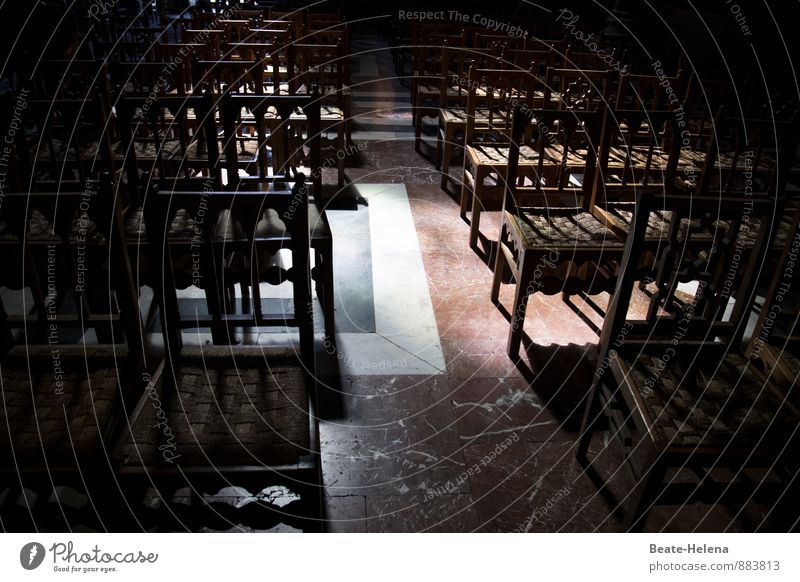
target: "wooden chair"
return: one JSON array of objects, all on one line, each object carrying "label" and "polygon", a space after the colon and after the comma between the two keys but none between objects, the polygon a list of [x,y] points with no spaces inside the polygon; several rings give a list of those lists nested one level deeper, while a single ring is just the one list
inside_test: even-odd
[{"label": "wooden chair", "polygon": [[601,69],[549,68],[546,74],[542,89],[542,102],[544,107],[592,109],[604,105],[609,102],[614,92],[619,75],[605,69]]},{"label": "wooden chair", "polygon": [[[523,104],[530,110],[536,106],[557,108],[578,107],[586,109],[582,104],[591,101],[600,105],[604,97],[595,97],[591,91],[607,92],[610,87],[609,78],[605,72],[591,71],[577,72],[565,71],[562,77],[565,83],[554,91],[550,85],[529,72],[498,70],[489,72],[475,71],[475,77],[470,77],[464,170],[461,194],[461,217],[466,218],[467,211],[471,208],[470,223],[470,246],[477,249],[480,232],[480,212],[488,205],[499,205],[502,201],[505,188],[503,180],[508,164],[509,146],[511,139],[511,113],[517,104]],[[492,99],[501,109],[500,123],[489,126],[478,125],[475,121],[474,108],[478,96],[473,94],[473,89],[482,75],[484,84],[495,87],[505,87],[502,98]],[[537,162],[535,152],[524,139],[520,146],[520,165],[525,173],[532,171]],[[570,84],[565,81],[572,74],[589,85],[583,89],[587,93],[569,93],[578,82]]]},{"label": "wooden chair", "polygon": [[201,56],[205,59],[210,60],[217,58],[222,58],[223,54],[222,47],[226,37],[224,31],[219,29],[208,29],[203,28],[199,29],[188,29],[184,31],[183,43],[202,44],[206,47]]},{"label": "wooden chair", "polygon": [[100,173],[111,170],[111,144],[115,137],[115,128],[109,123],[106,105],[99,92],[94,92],[94,104],[82,99],[28,99],[22,116],[29,131],[16,131],[16,174],[24,183],[16,185],[22,190],[39,191],[83,191],[87,180],[99,181]]},{"label": "wooden chair", "polygon": [[[506,188],[501,230],[495,260],[491,300],[498,305],[500,285],[510,271],[515,285],[514,302],[510,310],[510,328],[507,350],[510,357],[517,362],[524,327],[528,296],[536,292],[574,294],[582,290],[594,293],[608,289],[614,276],[614,270],[605,266],[620,259],[623,242],[592,213],[592,197],[604,110],[599,108],[595,111],[540,109],[527,111],[518,106],[515,110],[508,160],[508,170],[504,184]],[[533,122],[532,145],[526,147],[525,167],[520,163],[523,135]]]},{"label": "wooden chair", "polygon": [[[597,176],[594,182],[590,212],[622,240],[626,238],[633,217],[636,193],[654,194],[679,190],[687,193],[693,191],[690,180],[702,170],[698,166],[682,164],[681,155],[680,127],[674,109],[649,109],[644,103],[635,108],[629,109],[608,108],[601,141]],[[651,217],[648,241],[658,241],[667,231],[667,214],[657,213]]]},{"label": "wooden chair", "polygon": [[741,189],[749,179],[754,192],[769,192],[783,197],[787,195],[786,186],[797,162],[795,154],[800,138],[800,116],[796,114],[788,119],[742,117],[724,109],[717,113],[712,124],[713,130],[709,132],[707,146],[702,159],[703,171],[698,181],[698,190],[714,194],[724,194]]},{"label": "wooden chair", "polygon": [[[466,126],[466,110],[468,94],[469,72],[471,68],[482,69],[498,68],[499,50],[489,49],[482,51],[470,49],[443,47],[442,72],[440,88],[440,106],[435,159],[436,169],[442,169],[442,189],[446,190],[450,160],[454,148],[458,145],[463,145],[464,133]],[[476,113],[480,116],[486,113],[485,107],[486,86],[475,88],[476,96],[485,98],[478,105]],[[422,118],[418,116],[415,131],[415,150],[419,151],[422,129]]]},{"label": "wooden chair", "polygon": [[[123,487],[138,493],[153,485],[167,516],[182,509],[172,501],[176,491],[188,485],[194,507],[190,520],[173,525],[186,530],[213,526],[213,509],[204,497],[233,484],[258,495],[267,484],[287,486],[300,495],[300,501],[281,509],[281,521],[307,530],[320,528],[322,515],[319,440],[317,432],[313,318],[311,301],[308,214],[308,184],[300,173],[292,186],[261,191],[148,192],[146,208],[147,245],[158,281],[156,291],[166,352],[164,361],[152,377],[116,447],[115,458]],[[241,310],[232,310],[222,291],[229,276],[253,286],[291,281],[293,302],[271,313],[262,308],[262,301],[241,302]],[[299,344],[283,348],[236,345],[235,329],[253,327],[299,328]],[[181,279],[188,282],[200,278],[209,313],[182,311],[177,294]],[[280,235],[262,233],[261,217],[268,209],[283,217],[288,228]],[[167,236],[180,213],[204,219],[187,235]],[[211,328],[215,345],[188,346],[183,330]],[[292,268],[288,269],[260,262],[264,254],[273,255],[282,249],[290,251]],[[258,502],[243,513],[254,519],[250,511],[265,511],[265,503]],[[194,272],[186,279],[186,268]]]},{"label": "wooden chair", "polygon": [[[0,471],[3,487],[11,490],[0,510],[5,531],[27,531],[45,527],[53,531],[73,531],[82,525],[100,530],[110,527],[107,517],[122,514],[124,505],[109,462],[109,453],[128,411],[145,387],[142,334],[136,291],[124,246],[120,217],[114,206],[110,178],[106,173],[101,183],[89,182],[80,192],[5,192],[0,217],[0,250],[5,258],[0,285],[5,288],[0,300],[0,426]],[[70,503],[66,486],[90,497],[82,509]]]},{"label": "wooden chair", "polygon": [[545,79],[548,69],[559,66],[556,53],[551,49],[536,50],[532,49],[527,49],[505,48],[502,52],[499,60],[501,68],[508,68],[514,70],[520,70],[529,71]]},{"label": "wooden chair", "polygon": [[[601,334],[597,369],[588,398],[577,456],[585,461],[601,408],[610,422],[612,438],[621,442],[634,485],[625,492],[624,530],[643,529],[650,509],[657,504],[679,504],[705,499],[736,505],[761,493],[772,504],[778,494],[795,495],[789,487],[798,468],[797,425],[800,416],[767,388],[768,381],[738,349],[756,294],[758,272],[771,245],[771,217],[781,209],[774,201],[757,200],[743,195],[715,199],[677,194],[637,195],[635,216],[621,264],[621,272]],[[670,231],[654,260],[664,286],[651,296],[644,316],[632,308],[632,295],[642,260],[652,261],[645,253],[649,219],[653,212],[670,212]],[[736,250],[736,231],[747,227],[748,219],[758,219],[756,244],[746,261],[741,261]],[[674,308],[670,287],[695,281],[693,299]],[[730,227],[714,230],[709,242],[708,233],[685,227],[694,222],[722,221]],[[696,234],[705,253],[686,253],[686,246]],[[736,297],[732,309],[726,309],[731,296]]]},{"label": "wooden chair", "polygon": [[440,101],[443,47],[466,47],[466,34],[463,30],[458,34],[454,34],[448,29],[442,31],[441,27],[433,28],[439,32],[434,32],[428,27],[421,24],[412,28],[412,77],[411,90],[412,120],[416,129],[419,116],[434,117],[438,115]]},{"label": "wooden chair", "polygon": [[796,379],[800,366],[800,336],[798,327],[797,284],[794,275],[794,263],[800,243],[800,212],[795,208],[787,210],[789,221],[788,236],[784,237],[783,245],[776,257],[765,264],[764,273],[774,273],[767,286],[763,304],[759,308],[756,323],[745,354],[761,365],[761,370],[770,380],[771,385],[793,406],[800,407]]},{"label": "wooden chair", "polygon": [[216,110],[214,100],[209,91],[203,94],[187,96],[165,95],[155,98],[122,94],[116,105],[118,126],[121,138],[116,147],[115,162],[125,170],[125,180],[133,202],[139,207],[138,194],[147,186],[142,180],[143,175],[147,174],[147,182],[155,183],[165,190],[196,190],[221,188],[220,150],[215,120]]},{"label": "wooden chair", "polygon": [[[333,240],[324,210],[321,193],[320,106],[317,94],[309,96],[255,96],[227,94],[222,101],[225,136],[225,165],[228,177],[227,188],[232,190],[267,189],[278,187],[299,172],[308,172],[313,182],[313,203],[309,205],[309,221],[314,259],[313,279],[324,316],[325,332],[330,341],[335,341],[334,302]],[[280,217],[273,216],[264,222],[265,230],[281,234],[285,226]],[[251,133],[244,123],[251,123],[255,131]],[[237,145],[242,142],[246,144],[243,151]],[[310,151],[306,154],[303,149],[307,146]]]},{"label": "wooden chair", "polygon": [[296,67],[289,75],[288,83],[291,94],[308,92],[315,89],[320,92],[321,106],[321,132],[335,132],[335,152],[337,171],[337,184],[339,189],[343,188],[345,182],[344,155],[336,155],[340,151],[344,153],[348,132],[348,125],[352,116],[352,94],[345,82],[344,63],[346,58],[342,51],[341,45],[319,45],[296,43],[289,46],[290,52],[294,52],[294,57],[289,61]]},{"label": "wooden chair", "polygon": [[194,55],[190,53],[180,61],[122,62],[112,63],[109,68],[111,82],[117,94],[124,91],[129,94],[147,96],[152,92],[161,95],[190,95],[194,88],[191,66]]},{"label": "wooden chair", "polygon": [[43,59],[33,63],[17,63],[22,76],[30,79],[31,97],[37,99],[56,99],[71,100],[100,98],[106,108],[109,102],[110,88],[108,81],[108,66],[104,61],[84,59],[65,60]]},{"label": "wooden chair", "polygon": [[491,33],[487,33],[484,28],[474,32],[470,41],[470,46],[481,51],[501,52],[505,49],[523,49],[525,45],[525,39],[522,37],[513,37],[506,35],[500,35]]},{"label": "wooden chair", "polygon": [[211,89],[213,93],[219,95],[229,92],[233,92],[257,94],[263,94],[265,89],[263,64],[258,60],[242,60],[238,59],[212,60],[203,60],[195,59],[192,65],[192,74],[193,84],[197,86],[205,84]]}]

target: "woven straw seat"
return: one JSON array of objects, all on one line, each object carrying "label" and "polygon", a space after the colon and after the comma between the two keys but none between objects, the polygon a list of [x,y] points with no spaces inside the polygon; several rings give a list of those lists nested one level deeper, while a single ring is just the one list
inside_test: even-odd
[{"label": "woven straw seat", "polygon": [[108,439],[113,429],[122,401],[120,383],[129,373],[123,365],[126,350],[77,346],[68,350],[63,347],[54,355],[49,347],[17,348],[2,365],[2,397],[3,405],[0,409],[0,449],[3,453],[3,466],[41,466],[43,454],[49,466],[75,466],[76,460],[96,458],[106,455],[112,444]]},{"label": "woven straw seat", "polygon": [[531,248],[552,248],[601,247],[622,250],[623,242],[609,231],[599,220],[590,213],[578,208],[528,208],[521,213],[521,217],[515,216],[510,217],[514,224],[521,234],[526,245]]},{"label": "woven straw seat", "polygon": [[[778,397],[767,387],[767,381],[745,357],[732,353],[727,354],[725,358],[697,356],[696,351],[674,355],[665,348],[653,348],[641,353],[622,353],[622,358],[636,386],[652,423],[651,429],[657,443],[673,446],[709,446],[748,447],[768,442],[785,443],[786,436],[792,433],[800,419],[790,416]],[[693,373],[689,373],[688,366],[692,359],[696,358],[700,368]]]},{"label": "woven straw seat", "polygon": [[[601,208],[611,221],[622,227],[625,231],[629,230],[635,207],[634,203],[605,203]],[[671,212],[654,212],[650,214],[645,240],[653,241],[666,238],[669,233]],[[727,228],[727,225],[720,221],[716,221],[701,228],[698,220],[693,220],[693,241],[710,242],[713,238],[712,226],[719,228]],[[737,237],[739,245],[748,248],[753,247],[755,243],[755,238],[761,222],[754,218],[748,228],[741,228]],[[774,248],[783,248],[791,233],[792,223],[788,217],[783,217],[779,223],[773,244]],[[687,220],[683,219],[681,226],[681,232],[685,232]]]},{"label": "woven straw seat", "polygon": [[308,393],[303,369],[294,354],[289,351],[263,353],[256,349],[232,356],[229,347],[205,348],[201,351],[185,348],[179,360],[174,363],[177,390],[165,390],[170,364],[166,367],[160,381],[149,387],[132,418],[118,453],[121,464],[128,467],[157,466],[252,466],[289,464],[308,454],[310,448]]}]

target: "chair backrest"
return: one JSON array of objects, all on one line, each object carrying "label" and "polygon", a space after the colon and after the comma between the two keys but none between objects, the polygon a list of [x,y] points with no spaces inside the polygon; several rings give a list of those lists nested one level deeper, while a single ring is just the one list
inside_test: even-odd
[{"label": "chair backrest", "polygon": [[697,185],[697,195],[716,197],[722,195],[736,194],[769,197],[785,197],[788,193],[786,187],[791,175],[800,136],[800,117],[784,120],[769,118],[756,119],[728,115],[726,110],[721,110],[714,119],[708,140],[702,172]]},{"label": "chair backrest", "polygon": [[145,173],[163,189],[186,190],[221,187],[219,146],[217,135],[215,116],[216,110],[214,101],[209,91],[199,95],[184,96],[158,95],[154,100],[149,96],[121,95],[116,106],[117,119],[121,137],[118,147],[117,155],[122,158],[131,197],[134,203],[145,185],[140,178]]},{"label": "chair backrest", "polygon": [[621,74],[619,80],[616,85],[617,93],[615,101],[615,108],[622,110],[631,110],[641,108],[653,110],[663,110],[676,109],[684,105],[685,81],[683,73],[679,72],[673,76],[665,76],[638,74]]},{"label": "chair backrest", "polygon": [[505,49],[522,49],[525,45],[525,39],[519,36],[515,37],[499,34],[487,33],[485,29],[480,29],[473,32],[470,44],[471,47],[485,51],[488,49],[493,52],[497,50],[501,51]]},{"label": "chair backrest", "polygon": [[471,69],[498,69],[502,68],[499,58],[499,53],[493,54],[485,51],[461,47],[443,46],[442,51],[440,86],[440,99],[442,107],[449,107],[453,98],[457,98],[463,107],[463,99],[467,99],[469,73]]},{"label": "chair backrest", "polygon": [[344,25],[344,21],[339,13],[320,13],[311,11],[307,11],[305,27],[306,32],[311,31],[316,31]]},{"label": "chair backrest", "polygon": [[[504,211],[515,214],[520,206],[563,205],[575,206],[576,202],[588,208],[599,148],[604,109],[600,108],[594,111],[572,110],[559,110],[542,108],[530,109],[518,105],[514,108],[512,134],[509,152],[504,201]],[[523,172],[519,165],[520,149],[527,141],[535,151],[537,163]]]},{"label": "chair backrest", "polygon": [[115,203],[110,174],[104,174],[100,182],[87,182],[83,191],[63,192],[5,192],[0,213],[0,251],[5,259],[1,287],[29,293],[30,299],[20,300],[21,308],[12,313],[0,302],[0,341],[4,352],[15,346],[49,346],[57,357],[59,348],[71,345],[73,349],[88,344],[113,344],[127,347],[129,355],[137,361],[142,353],[142,331],[138,305],[138,290],[135,286],[124,242],[120,207]]},{"label": "chair backrest", "polygon": [[[567,68],[583,70],[607,70],[609,67],[608,63],[595,52],[583,52],[575,50],[570,46],[564,54],[563,63],[563,68]],[[614,51],[608,51],[613,56]]]},{"label": "chair backrest", "polygon": [[637,193],[672,193],[677,185],[681,148],[679,118],[673,110],[649,109],[642,107],[631,109],[620,109],[609,105],[606,110],[600,149],[597,178],[594,185],[593,205],[603,208],[607,202],[633,202]]},{"label": "chair backrest", "polygon": [[[227,174],[227,189],[234,190],[243,188],[250,182],[261,184],[270,182],[281,183],[292,181],[297,173],[304,170],[312,179],[315,196],[319,195],[322,181],[321,161],[320,108],[319,92],[308,94],[282,95],[247,95],[231,93],[224,95],[220,104],[224,129],[224,151]],[[246,175],[242,176],[240,171],[244,171]]]},{"label": "chair backrest", "polygon": [[556,63],[555,54],[554,50],[548,49],[537,50],[531,49],[527,49],[505,48],[500,58],[501,67],[516,70],[521,70],[530,71],[544,78],[548,69],[553,67]]},{"label": "chair backrest", "polygon": [[192,77],[194,85],[206,84],[214,93],[220,95],[227,92],[249,93],[258,95],[264,93],[264,69],[262,63],[258,60],[240,60],[228,58],[224,60],[203,60],[195,59],[192,64]]},{"label": "chair backrest", "polygon": [[684,99],[684,106],[687,116],[692,148],[697,151],[702,152],[706,149],[710,137],[714,130],[714,121],[719,112],[724,109],[732,115],[741,117],[747,115],[749,97],[751,92],[749,80],[740,85],[729,79],[701,79],[698,74],[692,73],[687,81]]},{"label": "chair backrest", "polygon": [[32,63],[18,63],[23,76],[30,79],[32,93],[31,97],[39,99],[91,99],[99,97],[107,104],[110,92],[107,79],[108,73],[106,61],[78,59],[70,60],[42,59]]},{"label": "chair backrest", "polygon": [[222,57],[222,45],[226,38],[224,30],[204,28],[202,29],[185,29],[182,41],[188,43],[205,45],[204,58],[218,57]]},{"label": "chair backrest", "polygon": [[98,180],[100,173],[111,169],[111,143],[113,136],[113,128],[108,122],[107,112],[103,101],[99,96],[94,99],[47,100],[27,99],[23,110],[17,111],[27,131],[17,130],[15,149],[18,174],[23,181],[21,188],[25,190],[52,191],[83,190],[87,180]]},{"label": "chair backrest", "polygon": [[[524,49],[529,50],[549,50],[553,51],[557,60],[563,60],[563,57],[568,49],[568,43],[563,39],[553,39],[539,38],[535,36],[530,36],[525,39]],[[556,63],[556,66],[560,66],[560,63]]]},{"label": "chair backrest", "polygon": [[223,31],[223,42],[239,42],[245,40],[249,35],[251,24],[248,19],[222,19],[218,21],[218,25]]},{"label": "chair backrest", "polygon": [[287,39],[268,43],[240,43],[239,46],[248,45],[247,49],[252,55],[246,58],[256,60],[261,66],[262,70],[261,74],[266,91],[275,94],[289,94],[294,85],[290,81],[295,70],[294,61],[296,55],[291,45],[291,41]]},{"label": "chair backrest", "polygon": [[146,96],[151,93],[164,94],[174,93],[178,95],[184,95],[191,94],[193,88],[191,70],[192,53],[180,60],[174,59],[166,61],[134,62],[119,62],[113,63],[109,66],[111,82],[117,93],[124,91],[129,94]]},{"label": "chair backrest", "polygon": [[543,106],[561,109],[574,109],[595,110],[599,105],[607,103],[613,91],[618,75],[606,69],[599,70],[591,69],[566,69],[548,68],[546,75],[543,90]]},{"label": "chair backrest", "polygon": [[[678,348],[716,349],[723,355],[730,350],[737,350],[756,300],[759,271],[775,235],[771,220],[782,213],[782,205],[776,202],[735,196],[712,199],[680,194],[650,195],[638,194],[632,227],[627,239],[616,288],[604,321],[600,339],[600,362],[604,361],[615,347],[660,346],[664,347],[664,363],[674,356]],[[641,305],[632,310],[634,283],[640,279],[644,265],[657,273],[656,291],[650,296],[645,316],[641,316]],[[668,234],[661,239],[656,250],[646,243],[653,212],[670,216]],[[755,229],[753,247],[745,254],[736,244],[740,231]],[[695,282],[696,288],[690,300],[675,301],[678,284]],[[736,302],[730,309],[729,301],[733,296]]]},{"label": "chair backrest", "polygon": [[472,68],[468,77],[467,90],[467,124],[465,132],[466,143],[471,144],[483,141],[507,145],[512,141],[512,113],[516,105],[524,106],[529,109],[533,108],[536,91],[541,84],[540,78],[530,72],[505,69],[484,69]]},{"label": "chair backrest", "polygon": [[[215,344],[234,346],[237,342],[234,336],[235,330],[268,326],[299,327],[301,355],[313,373],[313,323],[309,264],[310,242],[308,215],[308,185],[303,174],[298,174],[294,184],[264,192],[252,191],[161,192],[151,188],[145,203],[145,221],[150,262],[153,271],[156,299],[161,307],[161,323],[169,358],[176,358],[183,345],[183,330],[209,328]],[[275,313],[265,313],[261,300],[260,283],[277,285],[287,280],[293,283],[293,308]],[[177,291],[191,286],[202,288],[208,313],[195,310],[191,314],[181,309]],[[241,310],[225,291],[237,283],[252,287],[252,301],[241,301]],[[291,269],[269,264],[265,258],[276,254],[282,249],[290,249]],[[270,221],[268,210],[278,214],[286,228],[280,233],[265,227],[265,222]]]},{"label": "chair backrest", "polygon": [[343,54],[342,44],[318,44],[294,43],[289,46],[289,52],[294,54],[288,60],[294,67],[293,71],[290,71],[288,81],[290,93],[303,92],[309,92],[316,86],[322,90],[323,94],[340,93],[345,85],[345,62],[349,57]]},{"label": "chair backrest", "polygon": [[433,25],[421,23],[416,23],[412,28],[412,70],[417,78],[429,81],[440,78],[441,74],[442,47],[466,47],[466,31],[455,29],[451,26]]}]

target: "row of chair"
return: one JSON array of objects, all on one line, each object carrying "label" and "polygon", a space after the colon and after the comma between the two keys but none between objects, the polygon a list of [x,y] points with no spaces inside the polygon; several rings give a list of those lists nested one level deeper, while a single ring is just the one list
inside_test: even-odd
[{"label": "row of chair", "polygon": [[[255,492],[266,483],[281,483],[301,494],[301,501],[282,508],[258,501],[242,512],[267,510],[299,528],[318,529],[321,522],[319,444],[316,422],[315,314],[314,288],[324,315],[326,333],[333,335],[332,241],[322,203],[322,134],[333,126],[318,80],[305,79],[288,91],[255,90],[229,71],[244,64],[241,53],[228,66],[224,60],[205,61],[191,49],[186,60],[203,72],[179,90],[174,56],[161,62],[124,63],[124,59],[41,61],[23,77],[32,83],[5,95],[1,110],[4,131],[12,127],[0,213],[0,244],[7,259],[0,298],[0,324],[3,401],[3,491],[21,495],[21,515],[9,517],[3,505],[3,524],[34,523],[44,515],[31,491],[55,498],[62,521],[47,527],[71,529],[78,523],[60,494],[67,484],[89,495],[97,529],[141,529],[152,516],[140,503],[154,486],[172,528],[195,529],[205,524],[181,522],[173,494],[188,485],[196,502],[234,482]],[[211,510],[193,514],[219,521]],[[107,515],[120,516],[114,525],[101,521]],[[267,345],[252,345],[263,334]]]},{"label": "row of chair", "polygon": [[[569,295],[607,291],[612,295],[600,335],[597,369],[589,392],[578,455],[587,460],[593,435],[607,419],[614,442],[620,441],[634,484],[625,499],[625,528],[642,528],[652,506],[697,500],[730,501],[754,495],[769,496],[792,486],[798,466],[797,428],[800,417],[794,392],[795,371],[788,371],[783,347],[753,349],[783,280],[796,236],[799,216],[791,191],[798,131],[796,120],[751,120],[723,111],[715,117],[702,154],[688,163],[692,140],[681,138],[683,116],[674,109],[654,110],[642,104],[634,108],[600,107],[556,109],[515,107],[512,118],[501,232],[495,260],[492,300],[498,302],[501,283],[511,280],[517,289],[510,309],[509,356],[518,360],[528,298],[534,292]],[[742,341],[755,312],[760,314],[745,351]],[[762,268],[764,264],[777,266],[775,274]],[[766,288],[767,301],[759,303]]]}]

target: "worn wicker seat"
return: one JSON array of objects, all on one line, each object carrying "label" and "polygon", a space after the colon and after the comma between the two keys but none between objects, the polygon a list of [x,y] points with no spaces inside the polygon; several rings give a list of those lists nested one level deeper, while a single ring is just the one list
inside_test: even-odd
[{"label": "worn wicker seat", "polygon": [[[745,448],[770,442],[785,443],[786,436],[792,433],[800,418],[794,418],[783,410],[782,399],[769,389],[768,382],[752,361],[739,354],[728,354],[724,358],[699,355],[697,350],[683,351],[674,356],[662,345],[660,349],[647,347],[645,351],[627,350],[617,353],[622,364],[631,376],[646,410],[646,421],[658,446],[719,447]],[[696,370],[688,369],[692,362],[698,366]]]},{"label": "worn wicker seat", "polygon": [[13,457],[4,460],[3,465],[13,464],[21,470],[32,466],[41,467],[45,462],[53,468],[75,466],[76,462],[86,462],[107,455],[112,446],[111,436],[121,411],[123,385],[132,371],[125,366],[127,350],[92,346],[57,349],[58,364],[63,373],[54,373],[54,366],[40,364],[46,359],[54,359],[50,347],[17,347],[2,364],[0,397],[3,405],[0,409],[0,450],[4,456]]},{"label": "worn wicker seat", "polygon": [[516,216],[510,217],[511,223],[517,228],[526,247],[534,247],[574,249],[576,246],[587,247],[619,248],[620,252],[624,243],[600,223],[590,212],[577,208],[566,208],[530,207],[523,210]]},{"label": "worn wicker seat", "polygon": [[165,391],[163,377],[151,382],[147,389],[149,398],[142,399],[134,413],[117,454],[122,467],[172,465],[182,466],[235,465],[248,466],[275,465],[295,463],[310,452],[308,393],[303,368],[295,354],[288,350],[267,352],[257,349],[244,353],[240,350],[233,355],[228,347],[206,347],[194,349],[185,348],[179,361],[174,362],[177,392]]}]

